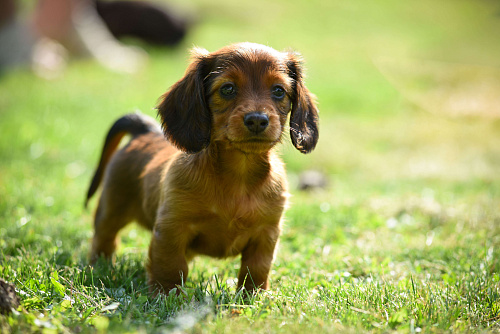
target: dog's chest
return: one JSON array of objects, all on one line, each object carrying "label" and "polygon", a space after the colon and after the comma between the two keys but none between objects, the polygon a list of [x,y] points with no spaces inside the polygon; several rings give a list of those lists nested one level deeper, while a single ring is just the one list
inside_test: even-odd
[{"label": "dog's chest", "polygon": [[201,231],[196,234],[189,246],[188,251],[192,252],[194,255],[199,254],[219,258],[224,258],[238,255],[242,252],[251,237],[251,233],[247,232],[240,232],[236,233],[229,231]]},{"label": "dog's chest", "polygon": [[204,210],[198,212],[198,215],[194,216],[190,228],[193,233],[192,241],[189,246],[190,250],[195,253],[221,258],[233,256],[240,254],[252,238],[258,236],[266,227],[279,224],[279,219],[270,219],[264,214],[268,210],[267,205],[262,204],[250,196],[237,196],[226,200],[222,203],[206,203]]}]

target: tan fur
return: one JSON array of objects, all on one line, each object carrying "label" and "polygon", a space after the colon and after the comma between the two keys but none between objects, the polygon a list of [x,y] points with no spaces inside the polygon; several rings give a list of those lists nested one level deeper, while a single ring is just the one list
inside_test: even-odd
[{"label": "tan fur", "polygon": [[[280,233],[280,224],[283,212],[287,204],[288,190],[284,165],[274,151],[275,144],[280,142],[290,109],[294,119],[303,119],[307,124],[291,124],[292,132],[306,129],[293,144],[303,152],[310,152],[317,142],[317,112],[312,96],[303,85],[301,71],[297,54],[279,52],[260,45],[244,43],[227,47],[213,53],[198,50],[184,77],[165,94],[158,107],[168,141],[158,132],[142,133],[134,136],[126,146],[114,154],[105,170],[102,193],[95,217],[95,232],[91,254],[92,263],[100,256],[111,257],[116,248],[117,232],[132,220],[153,231],[147,267],[150,290],[154,292],[168,292],[188,277],[188,261],[197,255],[225,258],[242,254],[238,285],[249,290],[269,288],[268,277]],[[252,133],[244,123],[245,115],[257,112],[265,114],[270,123],[262,132]],[[220,87],[230,81],[237,87],[237,94],[230,99],[221,95]],[[286,96],[278,100],[269,93],[275,84],[285,88]],[[184,129],[178,123],[186,124]]]}]

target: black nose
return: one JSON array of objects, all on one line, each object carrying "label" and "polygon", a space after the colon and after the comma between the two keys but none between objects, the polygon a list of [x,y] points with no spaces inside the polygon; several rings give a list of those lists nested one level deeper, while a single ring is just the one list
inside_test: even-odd
[{"label": "black nose", "polygon": [[257,112],[251,112],[253,113],[246,114],[244,117],[244,123],[247,128],[252,132],[257,134],[265,130],[269,124],[269,119],[267,115]]}]

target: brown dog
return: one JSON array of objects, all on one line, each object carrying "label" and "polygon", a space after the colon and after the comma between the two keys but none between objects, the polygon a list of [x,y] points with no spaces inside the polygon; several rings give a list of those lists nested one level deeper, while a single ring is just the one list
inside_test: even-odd
[{"label": "brown dog", "polygon": [[[225,47],[213,53],[198,49],[193,51],[193,60],[184,76],[163,97],[157,108],[162,121],[163,132],[154,120],[139,114],[130,114],[119,119],[110,130],[106,139],[99,165],[87,195],[87,202],[95,192],[104,174],[104,186],[95,216],[95,231],[91,254],[92,263],[100,256],[111,257],[115,250],[117,232],[133,220],[153,231],[147,268],[151,292],[167,292],[183,282],[188,274],[188,261],[198,254],[221,258],[242,254],[238,285],[250,290],[258,288],[268,289],[268,277],[280,231],[280,222],[288,197],[286,176],[283,164],[272,148],[280,141],[289,111],[291,140],[295,147],[304,154],[313,150],[318,140],[318,112],[311,94],[304,85],[299,55],[292,53],[280,53],[271,48],[257,44],[243,43]],[[132,135],[130,142],[122,149],[114,153],[122,137],[127,133]]]}]

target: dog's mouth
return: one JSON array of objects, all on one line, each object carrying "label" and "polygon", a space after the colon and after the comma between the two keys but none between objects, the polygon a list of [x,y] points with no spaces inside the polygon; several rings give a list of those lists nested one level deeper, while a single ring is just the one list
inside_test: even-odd
[{"label": "dog's mouth", "polygon": [[248,138],[250,139],[240,140],[235,142],[242,143],[258,143],[267,144],[275,142],[266,138]]},{"label": "dog's mouth", "polygon": [[230,142],[234,143],[235,144],[255,144],[270,145],[274,144],[279,141],[279,138],[271,138],[267,136],[250,136],[246,137],[247,136],[240,138],[228,138]]},{"label": "dog's mouth", "polygon": [[273,146],[279,142],[279,140],[271,140],[268,138],[246,138],[239,140],[234,140],[230,141],[231,145],[235,148],[246,153],[262,153],[270,150]]}]

